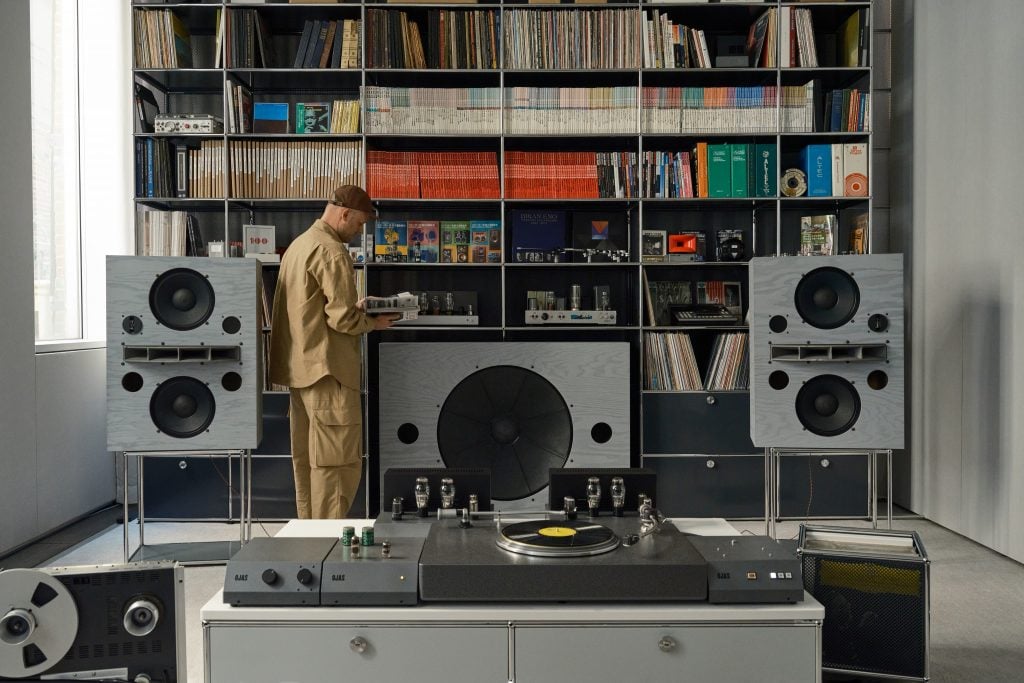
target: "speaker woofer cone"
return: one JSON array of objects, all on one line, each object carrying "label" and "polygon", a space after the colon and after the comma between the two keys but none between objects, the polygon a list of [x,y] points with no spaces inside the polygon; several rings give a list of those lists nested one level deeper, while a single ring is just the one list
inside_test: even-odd
[{"label": "speaker woofer cone", "polygon": [[160,384],[153,393],[150,403],[150,415],[155,426],[166,435],[177,438],[192,438],[204,432],[214,420],[216,402],[212,392],[203,382],[192,377],[179,376],[169,379]]},{"label": "speaker woofer cone", "polygon": [[853,428],[859,417],[861,406],[859,394],[854,386],[844,378],[833,375],[821,375],[808,380],[797,393],[795,406],[798,419],[807,430],[817,435],[828,437],[837,436]]},{"label": "speaker woofer cone", "polygon": [[492,472],[491,497],[496,500],[516,500],[535,494],[548,485],[549,469],[563,467],[568,459],[573,439],[573,427],[569,407],[555,386],[536,372],[517,366],[494,366],[479,370],[463,379],[449,394],[440,410],[437,429],[437,439],[441,457],[447,467],[488,468]]},{"label": "speaker woofer cone", "polygon": [[149,301],[151,310],[155,318],[162,324],[171,329],[179,331],[192,330],[204,324],[210,317],[214,309],[215,297],[213,288],[205,277],[197,271],[186,268],[176,268],[160,274],[151,287]]},{"label": "speaker woofer cone", "polygon": [[850,322],[859,308],[860,298],[859,288],[853,277],[845,271],[834,267],[822,267],[811,271],[804,276],[797,285],[795,293],[795,306],[802,319],[808,324],[819,329],[835,329]]}]

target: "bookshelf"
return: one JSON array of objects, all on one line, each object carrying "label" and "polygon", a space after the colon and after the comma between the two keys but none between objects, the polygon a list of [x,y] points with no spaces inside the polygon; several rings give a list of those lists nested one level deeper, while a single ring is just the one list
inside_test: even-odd
[{"label": "bookshelf", "polygon": [[[498,225],[498,244],[489,244],[483,262],[450,263],[376,262],[370,252],[360,270],[368,293],[476,291],[479,326],[400,326],[368,339],[365,356],[366,376],[376,376],[378,343],[395,341],[624,340],[633,347],[633,464],[654,467],[660,475],[659,501],[670,515],[757,517],[763,515],[763,464],[748,438],[749,394],[736,367],[711,389],[703,389],[720,336],[733,356],[742,356],[742,342],[725,334],[746,332],[748,257],[797,253],[802,216],[834,214],[838,218],[837,252],[846,250],[860,215],[866,215],[866,249],[873,248],[871,178],[865,196],[786,197],[777,190],[784,170],[801,166],[806,146],[860,143],[870,155],[871,130],[826,130],[825,106],[837,97],[835,123],[852,110],[850,92],[870,95],[872,88],[871,2],[660,2],[552,4],[482,0],[475,3],[134,3],[135,12],[172,11],[190,33],[192,67],[133,68],[134,80],[154,91],[161,112],[211,112],[223,118],[224,132],[200,136],[157,135],[135,126],[137,141],[165,140],[170,148],[203,142],[218,155],[211,197],[136,197],[139,208],[188,212],[198,254],[212,241],[222,241],[229,256],[241,246],[243,224],[275,225],[277,247],[284,248],[318,216],[329,187],[349,181],[371,188],[380,221],[436,221],[438,226],[483,220]],[[607,287],[617,324],[606,326],[527,325],[524,318],[532,292],[550,292],[567,299],[571,285],[580,285],[586,304]],[[701,388],[665,388],[649,381],[651,335],[670,335],[692,347]],[[360,100],[358,128],[348,132],[296,133],[296,104]],[[695,302],[703,294],[724,301],[740,315],[739,324],[676,325],[665,319],[667,303]],[[357,65],[331,68],[332,52],[307,52],[317,25],[349,38],[356,21]],[[532,221],[545,221],[560,237],[544,248],[570,248],[561,262],[531,261],[526,239]],[[368,384],[365,394],[370,507],[376,504],[376,385]],[[285,128],[253,133],[247,103],[284,105]],[[861,11],[868,23],[853,66],[840,60],[849,18]],[[684,254],[642,255],[649,230],[677,239],[691,232]],[[705,197],[693,161],[699,150],[740,169],[709,179]],[[739,65],[734,51],[762,21],[766,37],[758,64]],[[281,179],[276,169],[243,187],[236,173],[266,169],[269,162],[294,175],[300,147],[311,177]],[[608,262],[588,262],[576,249],[595,248],[600,236],[626,254]],[[765,192],[759,192],[753,157],[768,149]],[[727,261],[718,251],[729,238],[742,240],[743,258]],[[415,23],[423,47],[419,50],[395,29]],[[816,61],[809,58],[811,38],[796,16],[811,17]],[[783,49],[783,17],[792,18],[789,46]],[[331,147],[345,151],[325,161],[314,152]],[[702,260],[684,261],[693,246],[704,251]],[[867,504],[835,513],[867,515]],[[683,165],[689,167],[691,191],[684,191]],[[370,223],[361,245],[376,234]],[[606,40],[588,40],[592,28]],[[779,61],[789,50],[793,66]]]}]

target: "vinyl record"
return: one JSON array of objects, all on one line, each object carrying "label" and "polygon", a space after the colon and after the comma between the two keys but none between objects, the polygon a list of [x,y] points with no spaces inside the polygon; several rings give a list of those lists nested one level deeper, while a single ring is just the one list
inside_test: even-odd
[{"label": "vinyl record", "polygon": [[0,664],[0,678],[24,678],[42,674],[59,664],[72,646],[78,631],[78,613],[74,599],[65,586],[48,574],[33,569],[11,569],[0,573]]},{"label": "vinyl record", "polygon": [[545,557],[579,557],[606,553],[616,548],[619,544],[619,539],[608,527],[583,520],[537,520],[510,524],[502,529],[496,542],[498,546],[508,551],[526,555]]},{"label": "vinyl record", "polygon": [[437,440],[441,457],[447,467],[487,468],[492,474],[492,500],[516,500],[533,495],[547,486],[549,469],[563,467],[572,448],[573,430],[569,408],[559,391],[540,374],[519,366],[494,366],[482,369],[468,376],[452,389],[440,410],[437,429]]}]

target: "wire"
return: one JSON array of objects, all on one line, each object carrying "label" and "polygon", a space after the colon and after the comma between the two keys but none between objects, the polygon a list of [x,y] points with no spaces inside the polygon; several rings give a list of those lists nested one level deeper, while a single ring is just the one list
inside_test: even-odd
[{"label": "wire", "polygon": [[[231,492],[233,494],[238,496],[243,506],[245,502],[242,498],[240,491],[233,486],[220,470],[216,463],[213,455],[208,455],[211,465],[218,476]],[[267,537],[271,536],[260,519],[254,515],[252,515],[250,510],[251,516],[257,523]]]}]

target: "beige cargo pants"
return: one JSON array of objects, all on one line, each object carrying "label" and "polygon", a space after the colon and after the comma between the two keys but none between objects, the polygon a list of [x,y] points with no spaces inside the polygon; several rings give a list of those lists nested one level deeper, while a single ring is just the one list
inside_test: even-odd
[{"label": "beige cargo pants", "polygon": [[341,385],[333,376],[327,376],[308,387],[290,389],[290,419],[292,458],[298,519],[340,519],[347,515],[359,487],[362,465],[362,412],[359,391]]}]

